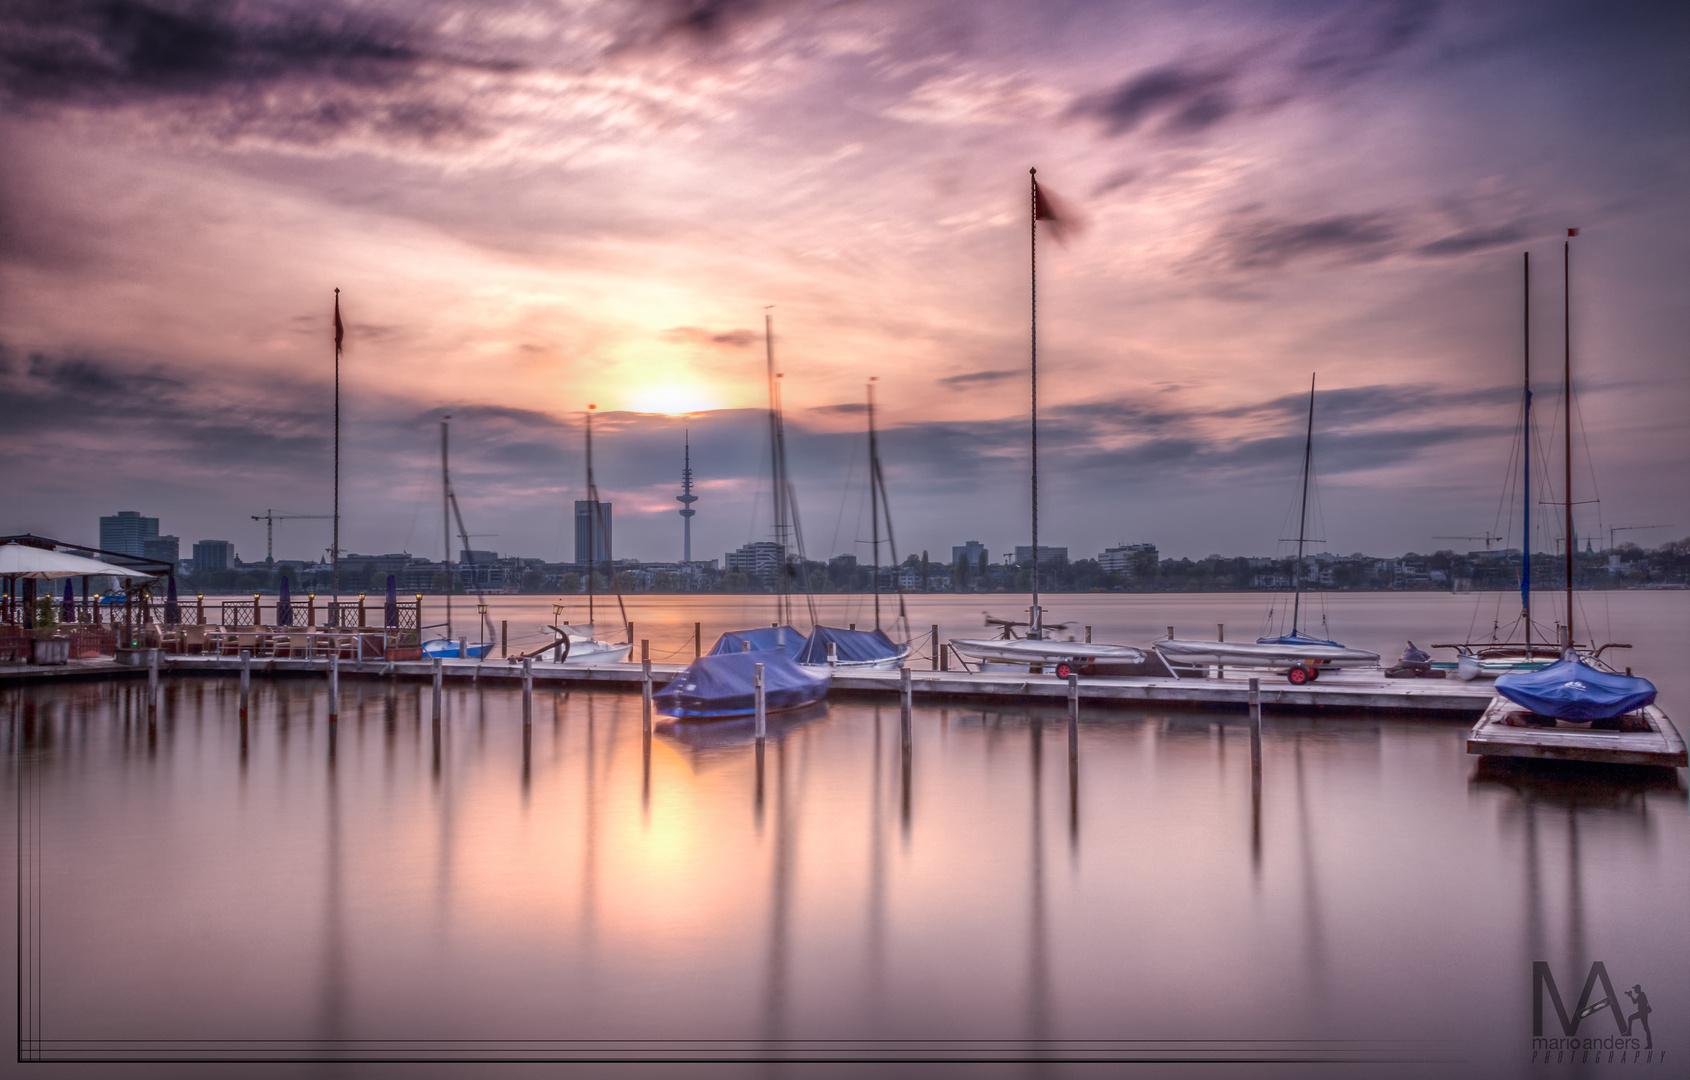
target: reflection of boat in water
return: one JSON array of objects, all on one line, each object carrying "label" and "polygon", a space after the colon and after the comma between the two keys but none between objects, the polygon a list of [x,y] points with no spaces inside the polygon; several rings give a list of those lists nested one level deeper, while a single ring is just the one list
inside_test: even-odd
[{"label": "reflection of boat in water", "polygon": [[832,676],[827,670],[801,667],[780,650],[715,654],[698,658],[653,696],[658,712],[684,720],[706,720],[752,715],[755,710],[755,668],[763,666],[765,710],[769,713],[806,706],[824,698]]},{"label": "reflection of boat in water", "polygon": [[898,645],[882,630],[863,631],[818,625],[795,658],[801,665],[853,669],[885,669],[901,667],[910,652],[909,644]]},{"label": "reflection of boat in water", "polygon": [[[735,717],[703,719],[670,717],[659,720],[655,729],[664,737],[695,751],[704,751],[742,747],[755,741],[754,719],[749,715]],[[784,710],[767,718],[766,738],[778,742],[787,734],[805,725],[826,718],[829,706],[824,699],[809,704]]]},{"label": "reflection of boat in water", "polygon": [[1264,668],[1285,676],[1296,685],[1317,680],[1322,670],[1360,666],[1378,666],[1379,654],[1305,636],[1299,633],[1253,642],[1231,642],[1170,639],[1154,642],[1152,647],[1171,668],[1194,668],[1212,665]]}]

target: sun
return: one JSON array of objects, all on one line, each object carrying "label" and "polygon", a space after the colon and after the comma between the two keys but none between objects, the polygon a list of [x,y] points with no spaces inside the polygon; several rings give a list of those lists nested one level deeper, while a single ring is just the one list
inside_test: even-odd
[{"label": "sun", "polygon": [[719,398],[708,388],[685,380],[666,379],[653,382],[633,392],[628,403],[634,411],[675,416],[705,412],[720,408]]}]

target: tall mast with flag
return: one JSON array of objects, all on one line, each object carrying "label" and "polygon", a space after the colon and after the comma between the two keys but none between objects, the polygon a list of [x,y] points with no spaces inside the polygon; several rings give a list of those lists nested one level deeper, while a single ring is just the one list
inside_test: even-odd
[{"label": "tall mast with flag", "polygon": [[333,325],[334,333],[334,438],[333,517],[331,548],[331,590],[334,598],[331,604],[331,619],[338,630],[339,624],[338,596],[339,590],[338,562],[340,553],[339,536],[340,517],[339,510],[340,463],[340,364],[344,333],[339,304],[340,289],[336,287],[335,292]]},{"label": "tall mast with flag", "polygon": [[1031,395],[1030,418],[1031,506],[1031,574],[1032,604],[1029,621],[1029,638],[1042,638],[1042,612],[1039,595],[1038,550],[1038,474],[1037,427],[1037,223],[1044,215],[1045,204],[1036,179],[1036,166],[1029,169],[1031,190],[1030,249],[1030,373]]}]

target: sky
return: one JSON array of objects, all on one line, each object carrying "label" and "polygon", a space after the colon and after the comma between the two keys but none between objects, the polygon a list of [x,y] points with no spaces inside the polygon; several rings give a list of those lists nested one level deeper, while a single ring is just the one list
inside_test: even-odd
[{"label": "sky", "polygon": [[[1085,557],[1120,542],[1157,544],[1165,555],[1274,554],[1294,532],[1311,377],[1315,380],[1313,535],[1335,553],[1478,549],[1487,531],[1519,537],[1513,469],[1522,377],[1522,252],[1531,253],[1531,345],[1540,459],[1561,455],[1562,242],[1570,226],[1575,472],[1581,545],[1601,530],[1650,546],[1689,534],[1690,244],[1690,6],[1618,2],[993,2],[989,0],[528,0],[211,3],[162,0],[14,0],[0,16],[0,530],[93,543],[99,515],[134,508],[184,540],[232,539],[243,558],[263,558],[263,512],[327,514],[332,506],[334,288],[347,329],[341,365],[343,551],[441,556],[440,419],[451,416],[452,475],[474,547],[546,559],[573,558],[572,501],[585,495],[582,413],[594,404],[594,466],[620,557],[680,557],[679,477],[686,438],[698,480],[695,558],[770,537],[765,328],[772,342],[807,555],[869,554],[865,413],[870,378],[899,554],[982,540],[997,555],[1029,541],[1030,167],[1062,210],[1038,235],[1040,540]],[[327,521],[278,522],[277,558],[313,558],[330,545]]]}]

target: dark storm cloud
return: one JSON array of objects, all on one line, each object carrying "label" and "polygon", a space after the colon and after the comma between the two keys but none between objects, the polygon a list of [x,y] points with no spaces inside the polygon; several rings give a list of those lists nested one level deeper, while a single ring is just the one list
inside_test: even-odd
[{"label": "dark storm cloud", "polygon": [[1106,134],[1119,135],[1131,132],[1153,117],[1160,117],[1159,133],[1179,135],[1196,133],[1223,120],[1239,108],[1232,85],[1237,72],[1216,68],[1191,65],[1165,65],[1134,76],[1110,91],[1081,98],[1072,109],[1074,114],[1099,120]]},{"label": "dark storm cloud", "polygon": [[1374,213],[1328,216],[1304,221],[1256,217],[1239,219],[1221,227],[1215,240],[1223,262],[1236,269],[1257,270],[1278,268],[1296,259],[1319,258],[1340,262],[1368,262],[1392,253],[1400,229],[1388,215]]},{"label": "dark storm cloud", "polygon": [[1017,370],[982,370],[941,378],[939,382],[954,389],[963,389],[980,385],[987,385],[1018,376],[1022,373]]}]

